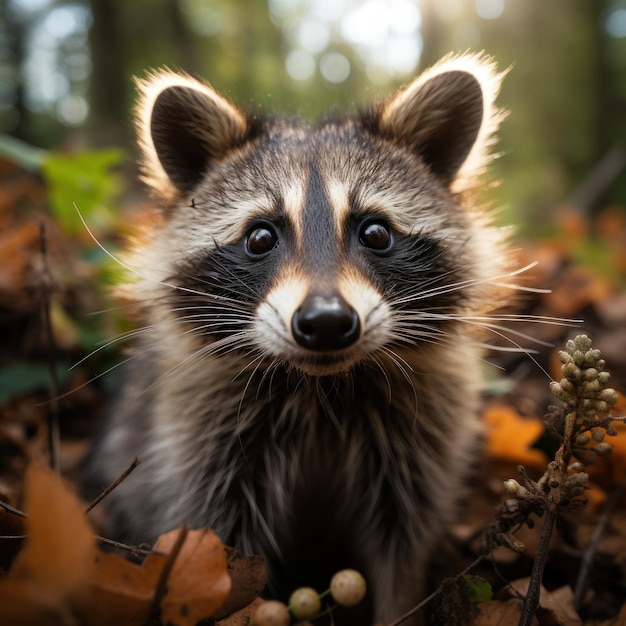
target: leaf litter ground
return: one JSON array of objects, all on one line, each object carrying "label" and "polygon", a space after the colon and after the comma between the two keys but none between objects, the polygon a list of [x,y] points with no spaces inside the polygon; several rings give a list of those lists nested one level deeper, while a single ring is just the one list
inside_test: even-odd
[{"label": "leaf litter ground", "polygon": [[[100,521],[97,507],[87,518],[71,484],[80,482],[80,466],[112,391],[107,376],[97,377],[115,363],[117,353],[103,350],[71,370],[103,338],[115,335],[126,323],[121,315],[84,317],[102,306],[102,276],[112,271],[94,252],[85,233],[60,228],[48,216],[45,190],[36,178],[6,162],[0,162],[0,331],[6,339],[0,347],[0,501],[28,514],[28,518],[0,507],[0,624],[168,624],[193,625],[203,618],[229,625],[247,624],[264,584],[263,560],[225,548],[211,531],[179,529],[163,536],[152,550],[138,550],[134,562],[102,549],[93,534]],[[602,352],[616,389],[626,391],[626,209],[610,207],[592,220],[572,210],[562,210],[552,237],[521,246],[520,263],[541,261],[528,283],[552,289],[550,294],[530,294],[516,307],[515,313],[585,320],[580,328],[530,322],[514,328],[555,347],[536,345],[534,357],[496,352],[488,357],[500,369],[488,368],[484,412],[487,434],[484,458],[466,516],[452,531],[444,556],[434,567],[432,587],[462,571],[479,554],[481,533],[504,498],[502,481],[518,477],[516,467],[523,464],[531,477],[540,477],[557,446],[544,434],[542,416],[553,400],[548,387],[549,377],[559,380],[557,351],[569,337],[583,329]],[[612,455],[592,468],[586,508],[561,518],[553,539],[536,621],[539,626],[617,626],[626,622],[626,427],[618,425]],[[493,587],[491,599],[479,594],[467,610],[467,597],[447,589],[428,607],[432,624],[517,625],[542,522],[538,519],[534,528],[522,527],[516,536],[527,548],[522,555],[500,547],[472,572]],[[58,376],[58,412],[61,432],[60,465],[64,480],[44,468],[49,462],[49,376],[50,346],[41,318],[43,286],[47,276],[55,348],[52,357]],[[47,259],[42,258],[39,239],[43,222],[48,243]],[[624,397],[613,414],[626,415]],[[134,219],[141,225],[144,216],[140,210]]]}]

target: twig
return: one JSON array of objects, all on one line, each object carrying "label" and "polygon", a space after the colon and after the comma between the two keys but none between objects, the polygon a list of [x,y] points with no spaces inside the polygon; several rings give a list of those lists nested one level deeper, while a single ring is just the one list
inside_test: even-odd
[{"label": "twig", "polygon": [[27,515],[22,511],[17,509],[2,501],[0,501],[0,508],[1,508],[11,513],[20,517],[27,518]]},{"label": "twig", "polygon": [[40,248],[43,264],[43,273],[41,286],[42,296],[42,309],[44,325],[48,346],[48,366],[50,378],[51,408],[49,414],[49,433],[50,465],[56,473],[60,473],[60,443],[58,393],[59,388],[56,367],[56,356],[50,311],[51,274],[49,268],[45,222],[40,222]]},{"label": "twig", "polygon": [[540,594],[543,575],[548,558],[550,543],[558,509],[565,497],[562,490],[567,477],[567,469],[571,456],[571,444],[577,412],[573,411],[566,415],[563,442],[555,454],[555,461],[549,465],[548,469],[540,480],[538,484],[546,483],[550,490],[546,493],[545,515],[539,543],[533,564],[528,589],[522,610],[519,626],[531,626],[540,600]]},{"label": "twig", "polygon": [[0,540],[24,540],[28,538],[28,535],[0,535]]},{"label": "twig", "polygon": [[110,485],[103,491],[87,506],[85,510],[85,514],[89,513],[90,511],[106,497],[120,484],[125,480],[128,476],[140,463],[139,459],[135,458],[129,467]]},{"label": "twig", "polygon": [[141,548],[137,546],[126,544],[112,540],[108,538],[97,535],[96,536],[97,541],[129,552],[136,555],[141,556],[145,556],[150,555],[152,551]]},{"label": "twig", "polygon": [[[432,593],[424,599],[417,605],[401,616],[386,626],[399,626],[400,624],[414,615],[441,593],[443,589],[443,585],[439,585],[439,587]],[[481,554],[470,564],[453,578],[455,580],[467,575],[471,570],[484,560],[489,555],[485,554]]]},{"label": "twig", "polygon": [[157,619],[161,602],[167,590],[167,582],[177,558],[188,534],[188,529],[186,525],[182,525],[174,544],[169,552],[158,581],[155,590],[151,603],[150,611],[147,619],[144,625],[149,626]]},{"label": "twig", "polygon": [[592,563],[597,551],[598,544],[605,530],[611,516],[620,501],[626,487],[626,475],[621,482],[613,492],[595,528],[589,543],[584,554],[581,565],[575,588],[574,599],[574,604],[577,609],[580,607],[583,595],[587,587],[587,583]]},{"label": "twig", "polygon": [[536,555],[534,560],[528,589],[523,606],[522,613],[518,626],[531,626],[540,600],[541,585],[543,577],[543,573],[548,557],[550,542],[555,521],[556,521],[556,507],[549,507],[546,511],[544,522]]},{"label": "twig", "polygon": [[[121,549],[125,550],[137,555],[146,556],[152,552],[139,547],[115,541],[102,536],[96,535],[97,541]],[[27,514],[20,510],[15,508],[0,500],[0,508],[1,508],[17,516],[24,518],[28,518]],[[27,539],[29,535],[13,535],[9,536],[4,536],[0,538],[5,539]]]}]

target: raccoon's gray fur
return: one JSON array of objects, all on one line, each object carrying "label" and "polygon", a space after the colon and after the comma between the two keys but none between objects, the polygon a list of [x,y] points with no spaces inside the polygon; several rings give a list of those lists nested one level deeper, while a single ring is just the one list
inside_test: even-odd
[{"label": "raccoon's gray fur", "polygon": [[502,113],[494,104],[501,77],[484,54],[446,58],[393,97],[359,116],[330,118],[312,127],[301,121],[244,116],[206,84],[185,76],[162,70],[139,82],[138,124],[146,180],[161,200],[163,222],[127,263],[141,276],[129,287],[146,321],[125,371],[123,391],[90,464],[103,485],[117,477],[137,455],[142,465],[106,499],[115,534],[130,541],[145,541],[182,524],[213,528],[225,543],[265,557],[272,591],[283,595],[302,583],[325,588],[334,570],[357,567],[368,580],[368,617],[359,616],[356,623],[389,623],[420,600],[429,556],[454,518],[469,468],[477,453],[481,329],[499,300],[504,275],[502,234],[471,199]]}]

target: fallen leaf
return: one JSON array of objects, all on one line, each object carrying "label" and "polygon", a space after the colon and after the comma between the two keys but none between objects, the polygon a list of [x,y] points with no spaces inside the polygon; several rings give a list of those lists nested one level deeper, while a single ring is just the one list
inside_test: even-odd
[{"label": "fallen leaf", "polygon": [[151,610],[155,589],[167,556],[160,554],[150,554],[141,565],[133,563],[117,554],[100,552],[95,559],[95,566],[90,582],[90,597],[84,608],[84,613],[90,626],[108,626],[112,624],[119,626],[140,626],[146,622]]},{"label": "fallen leaf", "polygon": [[[575,609],[574,602],[574,595],[572,589],[568,586],[564,586],[552,591],[548,591],[541,585],[540,594],[539,605],[537,613],[540,617],[542,612],[549,614],[540,619],[541,623],[549,623],[558,626],[582,626],[582,620]],[[530,578],[523,578],[510,583],[510,590],[524,596],[527,594],[530,581]]]},{"label": "fallen leaf", "polygon": [[539,419],[523,417],[512,408],[501,404],[494,403],[487,407],[484,413],[484,419],[487,426],[487,448],[490,455],[496,459],[539,469],[545,468],[547,460],[545,455],[540,451],[530,447],[543,432],[544,428],[542,423]]},{"label": "fallen leaf", "polygon": [[262,557],[257,555],[242,556],[233,548],[225,546],[229,574],[232,582],[232,588],[230,594],[222,606],[213,616],[217,619],[227,616],[247,606],[260,595],[265,586],[266,581],[264,561]]},{"label": "fallen leaf", "polygon": [[[478,604],[479,614],[472,623],[472,626],[511,626],[518,623],[521,616],[521,610],[522,606],[519,600],[514,599],[507,602],[499,601],[491,601]],[[533,618],[533,626],[537,626],[537,620]]]},{"label": "fallen leaf", "polygon": [[25,522],[28,537],[20,554],[16,557],[8,577],[0,582],[0,622],[15,625],[28,624],[53,625],[73,622],[73,614],[87,592],[87,581],[93,566],[95,547],[93,532],[85,518],[81,503],[59,476],[37,463],[32,463],[26,472],[24,510],[28,517]]},{"label": "fallen leaf", "polygon": [[[231,590],[231,581],[228,571],[224,546],[214,532],[208,529],[190,530],[175,561],[167,582],[167,591],[161,605],[163,622],[180,626],[194,626],[201,620],[213,616],[223,604]],[[167,552],[172,549],[180,531],[174,530],[159,537],[153,550]]]}]

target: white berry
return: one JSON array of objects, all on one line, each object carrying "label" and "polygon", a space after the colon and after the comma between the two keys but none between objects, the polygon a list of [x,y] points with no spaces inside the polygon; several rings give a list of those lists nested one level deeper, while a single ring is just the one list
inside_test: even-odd
[{"label": "white berry", "polygon": [[364,597],[366,593],[366,581],[358,571],[347,569],[337,572],[333,577],[330,584],[330,591],[333,598],[340,605],[349,607],[358,604]]},{"label": "white berry", "polygon": [[293,616],[300,620],[307,620],[313,618],[320,612],[321,606],[321,601],[320,596],[315,589],[308,587],[303,587],[295,590],[291,595],[289,601],[289,608]]},{"label": "white berry", "polygon": [[286,605],[281,602],[272,600],[265,602],[258,607],[251,621],[251,626],[288,626],[291,620],[289,611]]}]

